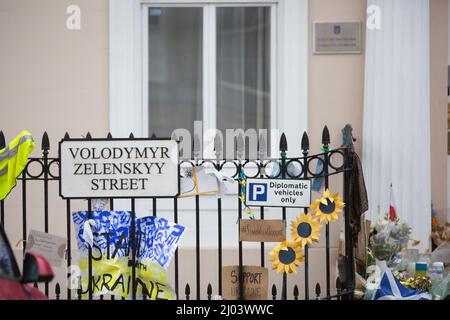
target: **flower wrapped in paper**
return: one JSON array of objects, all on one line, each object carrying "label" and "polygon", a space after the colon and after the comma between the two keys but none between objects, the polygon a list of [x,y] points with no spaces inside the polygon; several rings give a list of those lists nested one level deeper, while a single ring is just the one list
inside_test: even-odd
[{"label": "flower wrapped in paper", "polygon": [[406,247],[410,237],[411,229],[407,223],[396,218],[392,221],[389,216],[389,213],[379,217],[372,229],[369,239],[369,246],[370,252],[376,259],[385,261],[389,264],[396,254]]}]

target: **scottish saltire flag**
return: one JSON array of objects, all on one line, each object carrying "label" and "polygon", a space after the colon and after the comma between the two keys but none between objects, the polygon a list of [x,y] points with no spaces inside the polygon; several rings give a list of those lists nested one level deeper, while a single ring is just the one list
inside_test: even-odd
[{"label": "scottish saltire flag", "polygon": [[395,278],[390,269],[387,269],[384,273],[381,279],[379,287],[376,291],[373,297],[373,300],[431,300],[431,296],[427,293],[423,291],[418,291],[409,289],[405,287]]}]

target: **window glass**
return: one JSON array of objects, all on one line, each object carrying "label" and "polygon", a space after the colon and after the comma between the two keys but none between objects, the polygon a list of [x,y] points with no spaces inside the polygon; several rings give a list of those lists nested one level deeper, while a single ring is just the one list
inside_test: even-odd
[{"label": "window glass", "polygon": [[149,116],[149,134],[155,133],[159,137],[170,137],[173,130],[180,128],[188,129],[193,133],[194,120],[202,120],[203,89],[202,84],[202,66],[203,12],[202,8],[188,7],[166,7],[164,8],[149,8],[149,23],[148,38],[149,54],[148,58],[149,76],[148,90]]},{"label": "window glass", "polygon": [[239,128],[246,130],[250,128],[261,129],[270,127],[270,41],[270,7],[217,7],[217,14],[217,126],[220,130]]}]

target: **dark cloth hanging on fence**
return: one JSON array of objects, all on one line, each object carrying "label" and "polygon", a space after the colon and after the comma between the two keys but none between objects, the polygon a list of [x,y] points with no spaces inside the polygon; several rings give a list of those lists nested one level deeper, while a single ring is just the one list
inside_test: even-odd
[{"label": "dark cloth hanging on fence", "polygon": [[358,244],[357,243],[357,238],[361,228],[361,222],[360,222],[362,214],[368,210],[368,199],[367,192],[364,179],[362,167],[360,159],[356,152],[352,151],[350,155],[353,166],[353,170],[351,172],[349,184],[349,195],[348,202],[350,217],[350,226],[354,245]]}]

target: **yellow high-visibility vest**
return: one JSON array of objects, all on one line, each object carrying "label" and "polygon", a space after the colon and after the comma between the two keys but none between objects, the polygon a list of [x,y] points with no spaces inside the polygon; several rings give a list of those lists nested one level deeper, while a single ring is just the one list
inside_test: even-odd
[{"label": "yellow high-visibility vest", "polygon": [[31,135],[28,131],[22,131],[19,135],[10,142],[9,146],[3,149],[0,149],[0,200],[3,200],[16,185],[16,179],[27,165],[28,157],[34,148],[35,144]]}]

